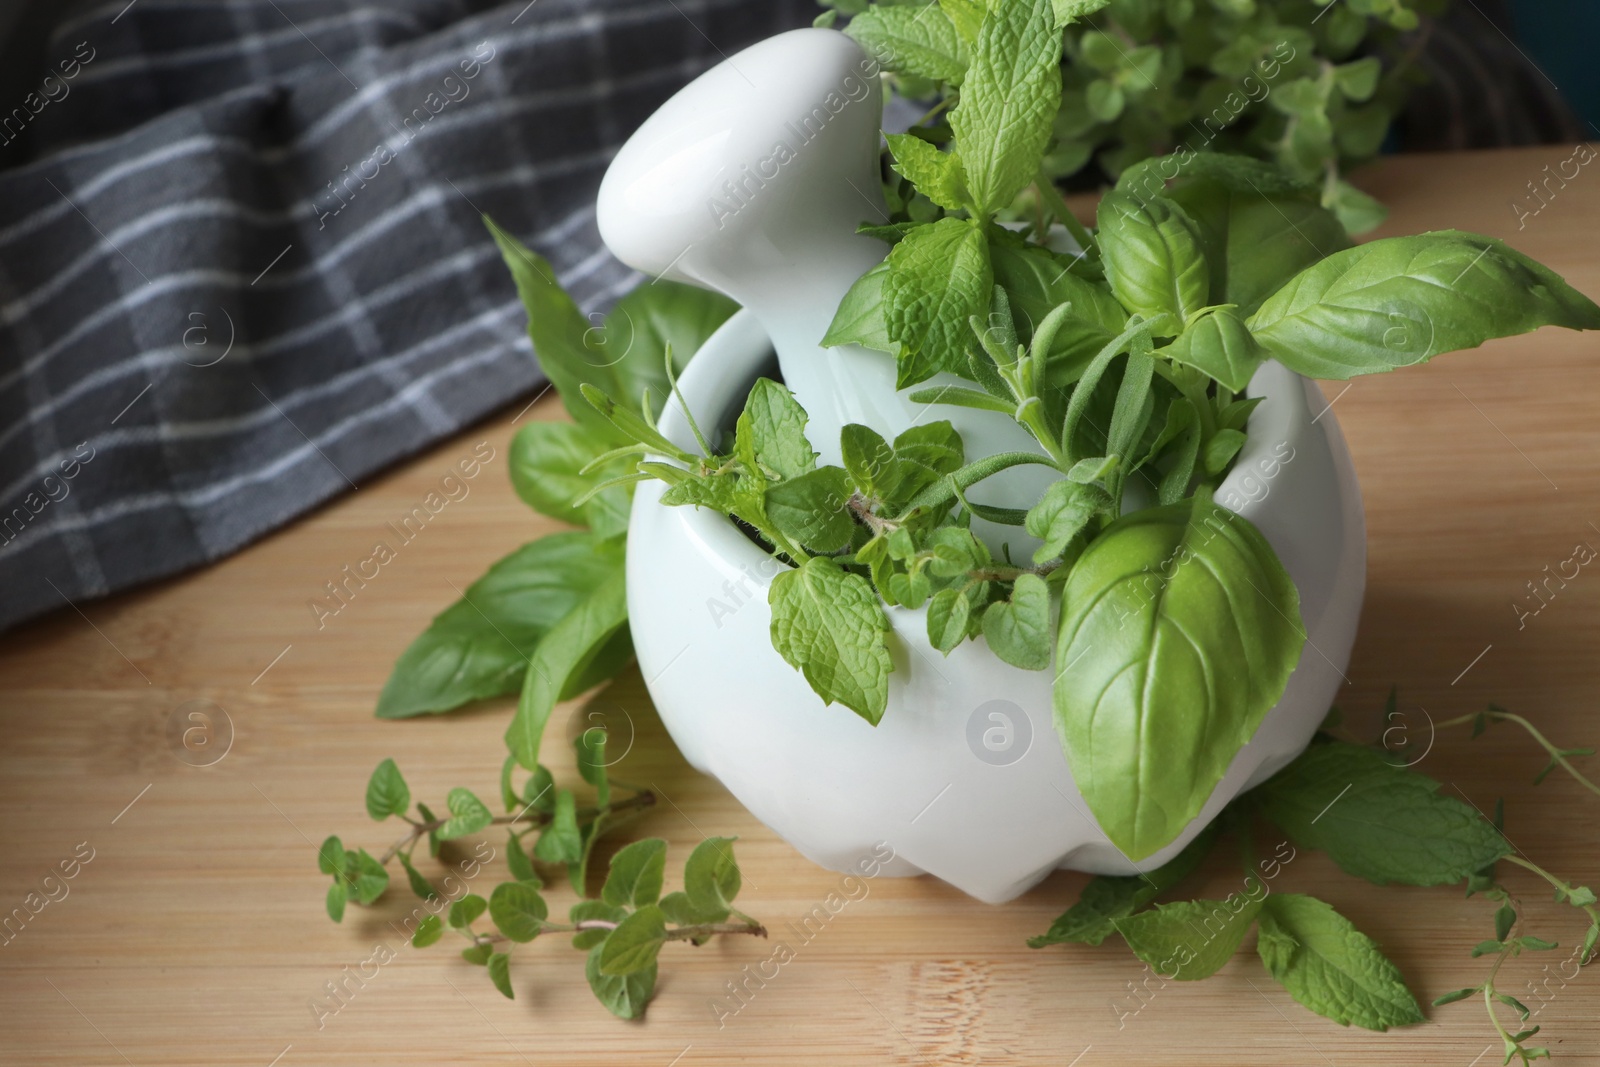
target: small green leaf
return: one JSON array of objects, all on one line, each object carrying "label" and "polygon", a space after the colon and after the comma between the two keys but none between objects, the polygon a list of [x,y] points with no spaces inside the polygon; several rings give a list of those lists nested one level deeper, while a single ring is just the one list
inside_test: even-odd
[{"label": "small green leaf", "polygon": [[532,810],[548,814],[553,812],[555,803],[555,789],[553,777],[550,770],[539,764],[524,784],[522,800]]},{"label": "small green leaf", "polygon": [[814,468],[816,455],[805,434],[807,415],[786,387],[769,379],[761,378],[754,383],[736,425],[735,452],[751,469],[770,471],[780,479],[796,478]]},{"label": "small green leaf", "polygon": [[969,597],[959,589],[948,588],[935,593],[929,603],[927,615],[927,629],[930,643],[941,652],[947,654],[968,636],[971,607]]},{"label": "small green leaf", "polygon": [[1559,947],[1557,942],[1548,941],[1531,935],[1525,935],[1517,938],[1517,943],[1525,949],[1533,951],[1548,951]]},{"label": "small green leaf", "polygon": [[776,576],[769,589],[769,603],[772,609],[771,634],[774,648],[801,673],[826,703],[840,702],[876,726],[886,707],[891,660],[884,639],[889,626],[881,601],[864,577],[844,571],[826,557],[813,557],[800,568],[786,570]]},{"label": "small green leaf", "polygon": [[1469,987],[1450,992],[1439,997],[1432,1001],[1432,1006],[1440,1006],[1462,1000],[1482,992],[1482,987]]},{"label": "small green leaf", "polygon": [[894,170],[913,183],[918,191],[940,206],[952,211],[962,210],[968,198],[964,170],[958,156],[952,152],[942,152],[932,144],[911,134],[888,134],[885,138],[894,159]]},{"label": "small green leaf", "polygon": [[820,343],[825,347],[847,344],[856,344],[874,350],[897,354],[900,346],[890,338],[885,319],[883,289],[890,267],[886,259],[860,277],[842,299],[828,330]]},{"label": "small green leaf", "polygon": [[1044,670],[1051,662],[1052,613],[1049,590],[1044,579],[1035,574],[1025,573],[1015,579],[1011,600],[996,601],[984,612],[982,623],[984,636],[991,650],[1004,662],[1027,670]]},{"label": "small green leaf", "polygon": [[414,948],[424,948],[436,943],[443,937],[444,926],[438,916],[429,914],[421,919],[413,933],[411,941]]},{"label": "small green leaf", "polygon": [[1113,924],[1137,956],[1146,963],[1163,979],[1196,980],[1212,976],[1234,954],[1261,909],[1261,899],[1237,893],[1225,900],[1198,900],[1159,905],[1153,909],[1114,919]]},{"label": "small green leaf", "polygon": [[641,1014],[653,991],[658,971],[654,963],[627,975],[608,975],[601,972],[600,960],[605,944],[598,944],[590,949],[585,968],[586,978],[597,999],[614,1015],[623,1019],[632,1019]]},{"label": "small green leaf", "polygon": [[963,220],[949,217],[912,231],[891,250],[888,259],[889,269],[882,288],[885,325],[890,338],[899,346],[897,388],[913,386],[941,371],[960,373],[965,369],[970,317],[988,311],[994,278],[983,228]]},{"label": "small green leaf", "polygon": [[1503,903],[1495,913],[1496,940],[1504,942],[1509,935],[1517,917],[1516,909],[1509,903]]},{"label": "small green leaf", "polygon": [[[440,842],[436,828],[427,832],[429,855],[434,858],[438,857],[440,849]],[[428,806],[419,800],[416,805],[420,819],[428,824],[433,824],[438,822],[437,818]]]},{"label": "small green leaf", "polygon": [[510,958],[507,953],[499,952],[491,954],[487,962],[487,969],[493,983],[498,991],[508,999],[513,999],[513,993],[509,976],[509,966]]},{"label": "small green leaf", "polygon": [[[579,901],[572,906],[569,915],[570,920],[574,925],[587,921],[599,920],[613,924],[620,923],[628,913],[625,908],[609,904],[602,900],[589,899]],[[603,942],[612,931],[608,928],[590,928],[576,931],[572,939],[573,947],[585,951]]]},{"label": "small green leaf", "polygon": [[1088,523],[1099,513],[1110,506],[1110,497],[1099,486],[1063,479],[1051,484],[1037,505],[1029,510],[1025,524],[1026,531],[1044,543],[1034,553],[1034,563],[1043,563],[1062,556],[1072,540],[1085,530]]},{"label": "small green leaf", "polygon": [[462,951],[461,956],[467,962],[481,966],[486,965],[493,954],[492,946],[487,943],[478,943]]},{"label": "small green leaf", "polygon": [[1338,1023],[1382,1031],[1390,1027],[1421,1022],[1425,1018],[1397,968],[1382,953],[1379,946],[1323,901],[1301,894],[1271,894],[1263,903],[1258,951],[1269,972],[1303,1006]]},{"label": "small green leaf", "polygon": [[1055,920],[1046,934],[1029,939],[1029,946],[1035,948],[1064,943],[1100,944],[1115,931],[1114,921],[1133,914],[1178,884],[1196,868],[1209,852],[1216,836],[1214,829],[1208,828],[1187,845],[1176,857],[1157,869],[1140,875],[1122,876],[1096,876],[1086,884],[1075,904]]},{"label": "small green leaf", "polygon": [[578,862],[582,858],[584,846],[583,838],[576,821],[576,809],[575,798],[571,791],[563,789],[557,791],[553,818],[541,833],[534,846],[533,856],[542,862],[570,864]]},{"label": "small green leaf", "polygon": [[370,817],[376,821],[381,821],[393,815],[404,815],[410,807],[410,792],[393,758],[386,758],[375,769],[368,782],[366,794],[366,806]]},{"label": "small green leaf", "polygon": [[329,887],[326,898],[326,909],[329,916],[336,923],[342,922],[348,896],[346,885],[341,881],[335,881]]},{"label": "small green leaf", "polygon": [[607,731],[599,727],[591,727],[584,730],[574,742],[577,768],[583,780],[596,789],[596,806],[603,809],[610,804],[610,787],[606,761]]},{"label": "small green leaf", "polygon": [[389,877],[383,865],[362,848],[356,855],[356,871],[352,891],[360,904],[368,905],[375,901],[387,888]]},{"label": "small green leaf", "polygon": [[1255,340],[1236,308],[1223,304],[1186,328],[1172,344],[1157,353],[1181,364],[1196,368],[1236,393],[1245,391],[1256,370],[1270,355]]},{"label": "small green leaf", "polygon": [[1338,66],[1333,69],[1335,81],[1341,93],[1350,101],[1360,103],[1370,99],[1376,90],[1382,68],[1380,59],[1375,56],[1368,56],[1356,61]]},{"label": "small green leaf", "polygon": [[507,855],[507,867],[512,876],[519,881],[531,883],[538,887],[542,884],[535,871],[530,858],[522,845],[517,830],[508,830]]},{"label": "small green leaf", "polygon": [[492,922],[501,933],[514,942],[523,943],[532,941],[541,931],[549,909],[534,884],[514,881],[499,883],[491,893],[488,908]]},{"label": "small green leaf", "polygon": [[694,850],[685,865],[684,890],[689,906],[695,914],[715,918],[701,918],[701,922],[723,922],[731,911],[731,905],[741,887],[741,876],[732,848],[735,837],[712,837],[701,842]]},{"label": "small green leaf", "polygon": [[844,32],[868,50],[886,70],[960,85],[968,65],[967,43],[946,14],[937,7],[875,5],[852,18]]},{"label": "small green leaf", "polygon": [[841,467],[825,466],[767,488],[765,495],[765,516],[779,531],[805,547],[821,553],[833,552],[848,546],[856,526],[847,507],[852,494],[849,478]]},{"label": "small green leaf", "polygon": [[328,836],[318,850],[318,867],[323,874],[336,875],[343,871],[346,863],[346,853],[338,836]]},{"label": "small green leaf", "polygon": [[436,890],[428,880],[414,867],[405,853],[398,853],[397,856],[406,872],[410,887],[415,895],[424,900],[432,900],[439,896]]},{"label": "small green leaf", "polygon": [[601,890],[601,899],[609,905],[636,907],[657,903],[663,887],[667,844],[663,839],[653,838],[633,842],[619,850],[612,858],[608,876]]},{"label": "small green leaf", "polygon": [[437,832],[440,840],[450,840],[478,832],[492,824],[494,817],[489,808],[469,790],[462,786],[451,790],[447,796],[446,805],[452,816]]},{"label": "small green leaf", "polygon": [[452,929],[465,930],[488,909],[488,900],[476,894],[469,894],[460,900],[453,902],[448,912],[447,923]]},{"label": "small green leaf", "polygon": [[651,904],[640,908],[623,920],[600,947],[599,968],[602,975],[623,976],[639,972],[654,966],[658,953],[667,939],[663,914],[659,906]]}]

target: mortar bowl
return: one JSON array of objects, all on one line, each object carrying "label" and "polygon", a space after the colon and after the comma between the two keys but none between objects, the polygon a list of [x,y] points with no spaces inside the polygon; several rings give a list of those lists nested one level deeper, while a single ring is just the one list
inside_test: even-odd
[{"label": "mortar bowl", "polygon": [[[662,483],[642,482],[635,495],[627,544],[628,609],[639,666],[662,720],[689,764],[719,780],[752,814],[813,862],[850,873],[869,865],[886,875],[931,874],[980,900],[996,904],[1017,897],[1059,867],[1099,874],[1131,874],[1165,864],[1212,820],[1229,800],[1274,774],[1303,750],[1325,716],[1349,661],[1364,592],[1366,551],[1363,509],[1351,459],[1336,421],[1317,385],[1271,361],[1257,371],[1246,395],[1264,397],[1250,417],[1247,442],[1217,492],[1216,501],[1254,522],[1271,544],[1298,588],[1307,641],[1282,697],[1232,762],[1198,817],[1172,843],[1135,864],[1110,843],[1080,795],[1052,723],[1051,672],[1022,670],[1000,661],[979,637],[942,656],[927,643],[924,610],[888,608],[892,665],[887,711],[876,728],[841,705],[826,705],[772,647],[767,588],[783,566],[724,516],[704,509],[661,505]],[[772,344],[754,315],[741,310],[704,345],[680,380],[684,400],[703,428],[732,426],[756,377],[778,375]],[[678,404],[669,404],[659,428],[680,447],[694,451],[694,438]]]}]

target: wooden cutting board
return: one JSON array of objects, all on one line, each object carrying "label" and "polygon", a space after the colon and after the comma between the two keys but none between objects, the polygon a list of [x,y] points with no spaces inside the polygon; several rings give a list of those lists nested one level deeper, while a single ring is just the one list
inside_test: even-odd
[{"label": "wooden cutting board", "polygon": [[[505,477],[510,436],[525,421],[565,417],[551,397],[520,404],[213,568],[136,593],[79,605],[0,639],[0,911],[20,907],[60,862],[79,858],[76,876],[0,950],[0,1060],[7,1064],[682,1064],[1433,1064],[1498,1063],[1480,1002],[1431,1009],[1429,1023],[1386,1035],[1342,1028],[1303,1010],[1269,979],[1248,947],[1210,981],[1132,989],[1143,970],[1120,943],[1032,951],[1023,944],[1073,900],[1084,878],[1061,872],[1010,906],[986,907],[931,879],[878,880],[806,941],[790,927],[838,888],[840,876],[811,866],[679,758],[632,673],[594,705],[637,735],[616,775],[655,786],[662,802],[624,835],[669,838],[673,870],[702,835],[736,834],[745,887],[740,906],[771,925],[773,940],[667,946],[658,995],[642,1022],[620,1023],[590,998],[581,956],[556,937],[518,951],[509,1002],[447,945],[414,952],[390,926],[412,907],[403,886],[336,926],[326,918],[314,847],[330,832],[377,852],[398,835],[364,814],[364,780],[381,758],[395,756],[417,796],[437,805],[454,785],[494,797],[509,701],[428,721],[377,722],[371,710],[392,661],[411,638],[493,560],[556,526],[518,503]],[[1404,726],[1425,745],[1430,723],[1499,702],[1530,717],[1560,744],[1600,744],[1600,577],[1583,570],[1537,615],[1518,622],[1527,587],[1600,533],[1600,338],[1552,330],[1326,390],[1350,443],[1365,493],[1371,550],[1366,608],[1343,705],[1354,729],[1375,737],[1383,695],[1397,683]],[[1391,159],[1364,174],[1363,184],[1393,209],[1386,235],[1456,226],[1500,236],[1600,296],[1600,172],[1586,167],[1535,216],[1511,207],[1574,150],[1558,146],[1507,152]],[[1420,768],[1486,811],[1504,797],[1509,838],[1529,857],[1569,878],[1600,886],[1600,799],[1559,774],[1533,788],[1543,756],[1527,738],[1505,726],[1474,742],[1462,729],[1440,732]],[[1492,931],[1491,908],[1452,889],[1375,888],[1343,876],[1320,855],[1300,854],[1273,886],[1323,895],[1385,946],[1422,1002],[1480,980],[1487,964],[1467,953]],[[494,457],[337,615],[319,620],[308,605],[361,560],[475,448]],[[1538,1020],[1560,1063],[1600,1064],[1600,971],[1549,980]],[[172,730],[197,700],[225,710],[232,746],[209,768],[182,763]],[[1540,934],[1571,946],[1580,926],[1529,876],[1510,874]],[[726,987],[771,957],[782,940],[794,956],[732,1013]],[[1234,856],[1216,856],[1200,890],[1220,897],[1242,885]],[[1508,965],[1501,986],[1524,997],[1544,958]],[[341,1008],[318,1015],[330,981],[346,989]]]}]

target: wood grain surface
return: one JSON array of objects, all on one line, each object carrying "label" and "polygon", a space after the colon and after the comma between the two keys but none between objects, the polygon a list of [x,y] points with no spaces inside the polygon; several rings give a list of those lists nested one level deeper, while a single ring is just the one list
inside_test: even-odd
[{"label": "wood grain surface", "polygon": [[[704,834],[738,834],[746,909],[772,926],[774,940],[667,946],[658,993],[644,1020],[625,1024],[606,1014],[584,986],[581,956],[555,937],[517,952],[512,1002],[446,945],[415,952],[392,927],[413,905],[401,884],[376,906],[329,923],[313,849],[330,832],[377,852],[397,835],[364,814],[364,779],[381,758],[395,756],[418,797],[434,803],[457,784],[494,797],[509,700],[454,716],[395,723],[373,719],[375,696],[405,643],[494,559],[555,527],[519,504],[506,481],[507,443],[521,421],[565,417],[549,396],[433,449],[218,566],[126,596],[77,605],[0,639],[0,914],[21,906],[61,861],[93,856],[0,950],[0,1062],[7,1064],[681,1064],[1443,1064],[1499,1063],[1479,1001],[1431,1009],[1428,1023],[1385,1035],[1343,1028],[1304,1011],[1267,977],[1249,946],[1211,980],[1131,991],[1143,971],[1121,943],[1032,951],[1023,944],[1074,899],[1083,876],[1060,872],[1014,904],[986,907],[931,879],[876,880],[808,942],[788,928],[839,885],[840,876],[811,866],[676,755],[633,672],[594,704],[636,734],[615,775],[656,786],[662,802],[620,837],[665,836],[678,863]],[[1600,336],[1546,330],[1402,372],[1325,387],[1354,455],[1367,503],[1370,549],[1367,603],[1342,705],[1356,730],[1375,736],[1384,692],[1398,683],[1404,725],[1425,745],[1431,722],[1502,702],[1568,745],[1600,742],[1600,576],[1584,571],[1521,627],[1513,604],[1581,542],[1600,545]],[[1363,184],[1393,208],[1387,235],[1454,226],[1499,235],[1600,296],[1600,172],[1584,171],[1520,229],[1511,202],[1573,149],[1557,146],[1509,152],[1391,159],[1363,175]],[[1524,854],[1572,879],[1600,885],[1600,800],[1558,774],[1533,788],[1543,755],[1510,727],[1480,739],[1441,730],[1420,767],[1484,810],[1505,797],[1508,836]],[[1422,1002],[1480,980],[1487,964],[1468,951],[1492,932],[1491,908],[1455,889],[1376,888],[1345,877],[1320,855],[1300,854],[1273,887],[1322,894],[1385,946]],[[495,452],[483,472],[321,629],[308,604],[483,441]],[[1538,1020],[1560,1064],[1600,1065],[1600,971],[1547,983]],[[232,746],[211,767],[188,766],[172,730],[197,700],[225,710]],[[1538,931],[1571,947],[1580,925],[1529,876],[1509,874]],[[720,1026],[712,1005],[783,940],[795,958]],[[393,958],[319,1021],[325,986],[392,952]],[[1221,896],[1241,885],[1234,856],[1216,856],[1196,889]],[[1525,997],[1545,958],[1509,964],[1502,986]]]}]

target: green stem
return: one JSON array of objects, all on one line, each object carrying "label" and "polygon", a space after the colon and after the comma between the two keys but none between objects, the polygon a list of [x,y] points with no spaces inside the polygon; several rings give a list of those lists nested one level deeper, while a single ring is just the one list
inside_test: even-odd
[{"label": "green stem", "polygon": [[1093,236],[1078,220],[1066,203],[1051,179],[1041,172],[1036,177],[1035,186],[1041,200],[1051,213],[1071,234],[1086,256],[1098,257],[1098,246]]},{"label": "green stem", "polygon": [[1555,764],[1564,770],[1591,792],[1600,795],[1600,786],[1588,779],[1569,762],[1561,749],[1554,745],[1527,719],[1517,714],[1492,706],[1487,711],[1461,716],[1438,723],[1436,728],[1441,728],[1467,724],[1475,721],[1480,713],[1494,721],[1511,722],[1523,728],[1546,752]]},{"label": "green stem", "polygon": [[[643,790],[628,798],[605,805],[580,809],[575,812],[576,819],[580,822],[590,819],[650,808],[655,804],[655,795],[649,790]],[[380,859],[379,863],[385,866],[399,853],[431,832],[445,826],[451,820],[438,818],[428,822],[406,818],[412,827],[410,833],[393,844]],[[513,825],[526,823],[528,830],[537,829],[548,824],[553,816],[543,812],[534,811],[529,804],[516,814],[493,817],[489,825]]]},{"label": "green stem", "polygon": [[[1523,868],[1539,876],[1565,896],[1570,896],[1574,890],[1572,885],[1556,877],[1536,864],[1520,856],[1513,854],[1508,854],[1503,857],[1506,861]],[[1600,925],[1600,913],[1594,904],[1577,905],[1590,919],[1596,925]]]}]

